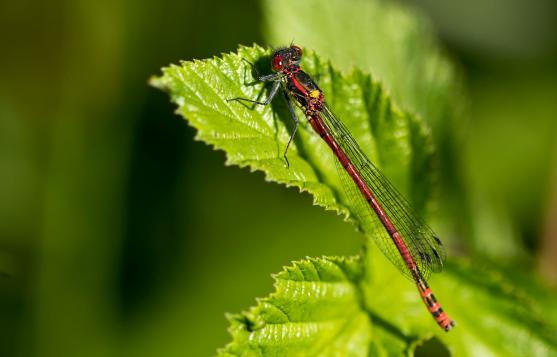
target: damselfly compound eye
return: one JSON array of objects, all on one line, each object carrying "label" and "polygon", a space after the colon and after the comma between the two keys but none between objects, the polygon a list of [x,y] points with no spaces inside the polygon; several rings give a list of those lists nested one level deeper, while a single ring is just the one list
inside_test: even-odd
[{"label": "damselfly compound eye", "polygon": [[273,59],[272,64],[272,69],[277,72],[281,71],[283,68],[282,56],[278,54],[276,54]]}]

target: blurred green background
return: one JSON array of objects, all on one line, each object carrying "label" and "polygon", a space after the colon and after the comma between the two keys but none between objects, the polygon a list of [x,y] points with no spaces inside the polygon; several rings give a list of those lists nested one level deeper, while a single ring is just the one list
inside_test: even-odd
[{"label": "blurred green background", "polygon": [[[195,133],[174,112],[166,94],[147,86],[147,79],[165,65],[235,50],[239,44],[279,45],[266,41],[266,20],[264,6],[259,1],[24,1],[0,4],[0,271],[0,356],[208,356],[228,341],[224,313],[241,311],[272,290],[270,275],[293,260],[308,256],[356,254],[360,249],[361,237],[339,217],[312,206],[309,195],[264,182],[262,174],[224,166],[224,154],[192,140]],[[444,45],[459,66],[465,80],[468,106],[458,148],[461,161],[457,174],[469,202],[462,231],[454,231],[452,256],[471,254],[499,265],[520,265],[553,285],[557,280],[557,6],[553,0],[501,0],[454,2],[435,0],[406,1],[430,16]]]}]

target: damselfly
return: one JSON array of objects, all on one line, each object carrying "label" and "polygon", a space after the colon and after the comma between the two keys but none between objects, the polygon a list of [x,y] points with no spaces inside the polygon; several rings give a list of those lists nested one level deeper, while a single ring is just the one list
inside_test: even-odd
[{"label": "damselfly", "polygon": [[371,219],[373,224],[379,228],[373,235],[378,246],[391,262],[397,266],[403,274],[414,281],[426,306],[440,327],[447,331],[451,330],[455,324],[442,309],[427,283],[426,278],[432,272],[441,272],[445,255],[441,241],[431,228],[416,215],[408,202],[398,191],[382,172],[369,160],[345,126],[333,113],[325,102],[324,94],[315,82],[300,67],[302,49],[294,44],[289,47],[276,50],[272,56],[272,68],[275,73],[258,77],[258,80],[274,82],[269,95],[265,102],[240,97],[229,99],[229,101],[243,101],[260,105],[268,105],[282,87],[288,108],[294,123],[293,129],[284,153],[284,157],[288,166],[287,152],[298,127],[298,120],[292,102],[292,98],[300,106],[313,129],[331,148],[337,159],[337,166],[345,188],[350,195],[363,209],[357,210],[359,219],[363,221]]}]

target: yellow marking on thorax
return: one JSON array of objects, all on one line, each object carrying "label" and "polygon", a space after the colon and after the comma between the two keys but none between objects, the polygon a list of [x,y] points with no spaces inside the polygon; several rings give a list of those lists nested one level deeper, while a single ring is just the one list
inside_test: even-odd
[{"label": "yellow marking on thorax", "polygon": [[309,96],[313,98],[319,98],[320,94],[320,91],[316,89],[311,92],[310,92]]}]

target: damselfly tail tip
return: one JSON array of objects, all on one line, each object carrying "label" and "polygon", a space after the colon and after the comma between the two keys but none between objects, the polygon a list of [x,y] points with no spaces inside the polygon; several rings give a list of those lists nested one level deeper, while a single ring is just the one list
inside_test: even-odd
[{"label": "damselfly tail tip", "polygon": [[447,332],[451,331],[456,325],[456,322],[454,320],[450,320],[450,321],[444,328],[445,331]]}]

